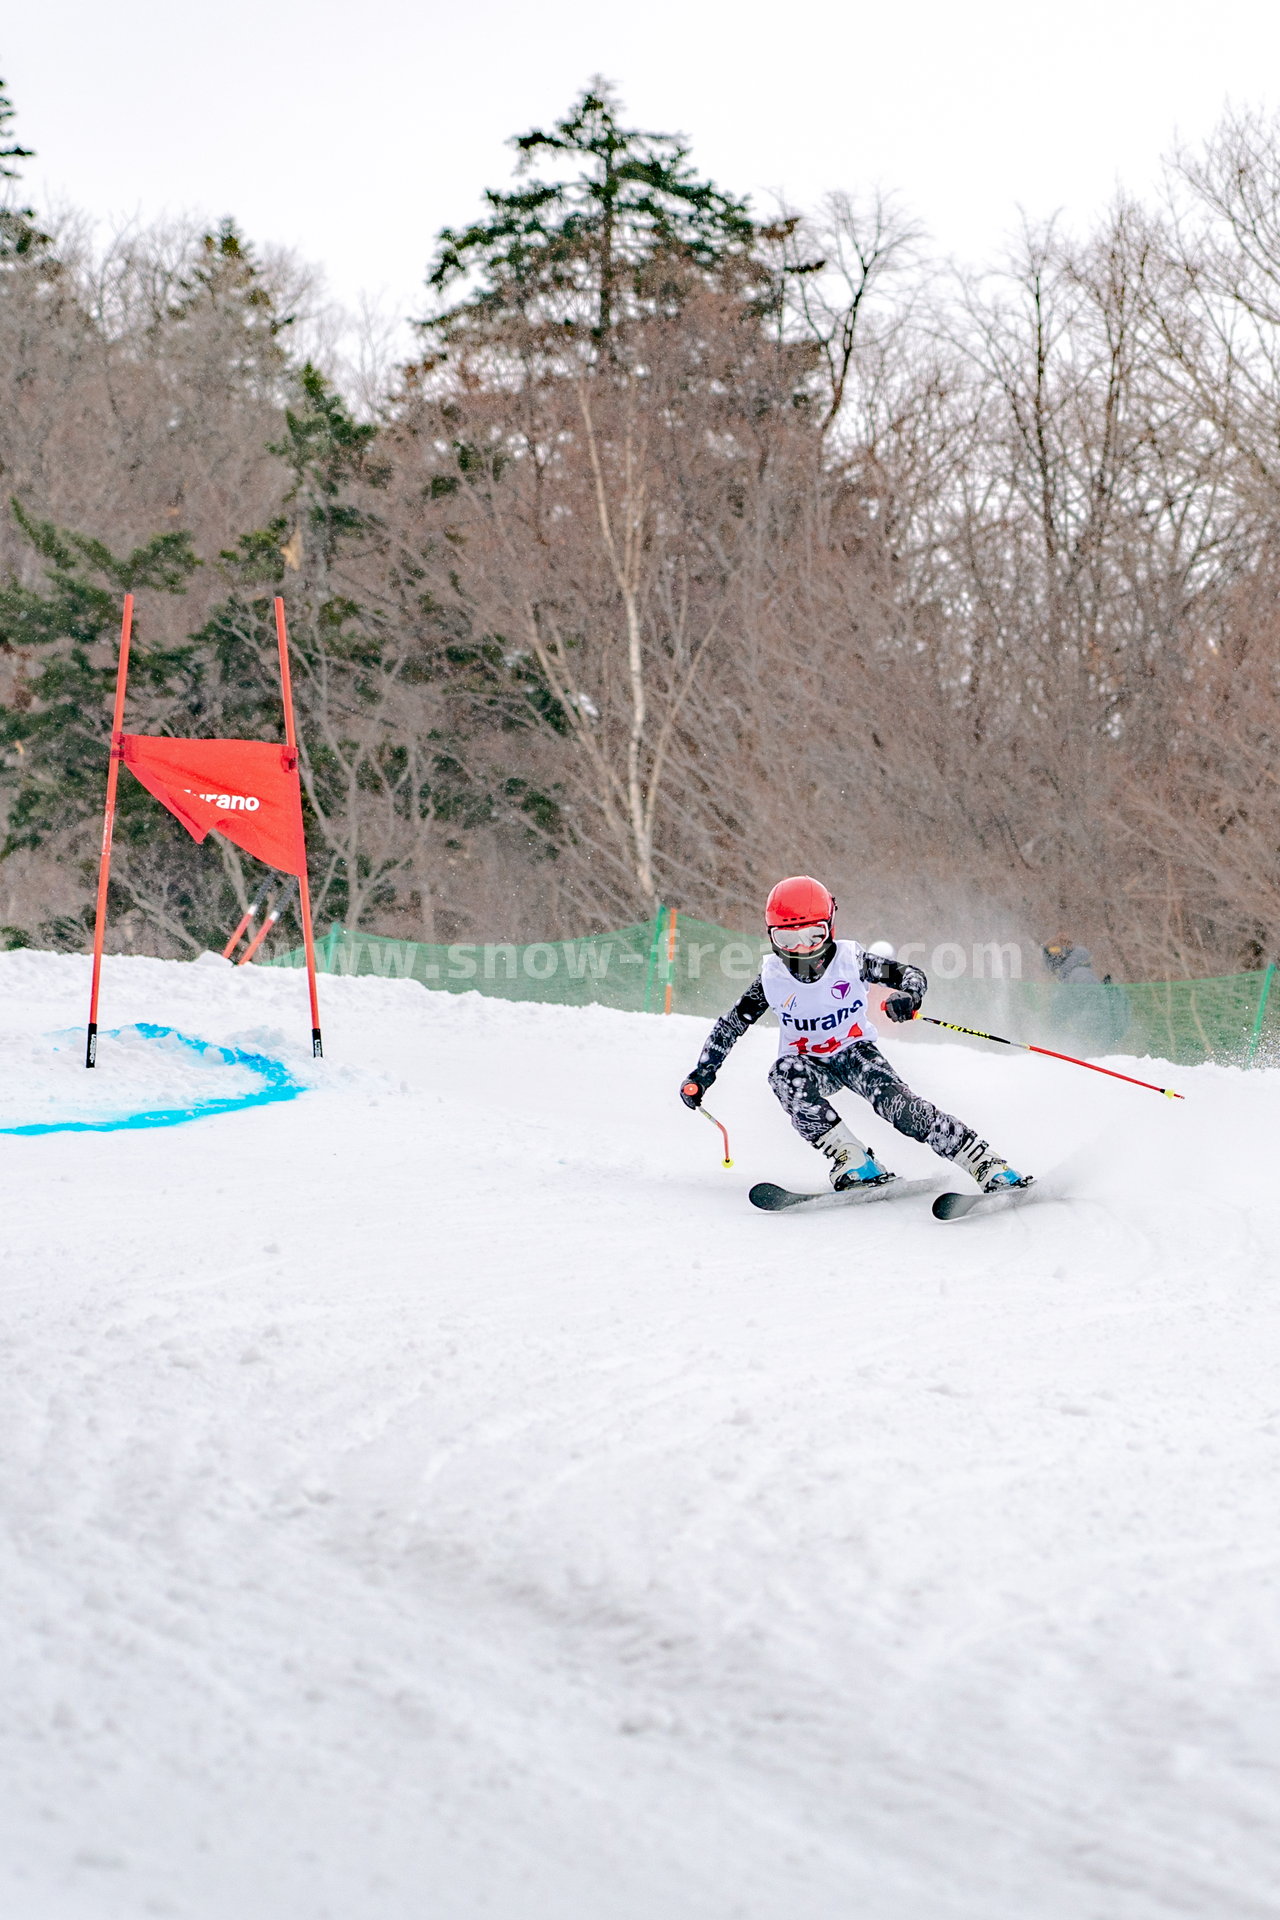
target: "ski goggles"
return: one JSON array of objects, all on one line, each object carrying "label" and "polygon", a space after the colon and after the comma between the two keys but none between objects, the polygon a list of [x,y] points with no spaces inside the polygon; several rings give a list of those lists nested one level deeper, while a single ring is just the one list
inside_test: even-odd
[{"label": "ski goggles", "polygon": [[775,927],[768,929],[771,942],[776,952],[795,955],[814,953],[821,949],[830,938],[830,921],[793,927]]}]

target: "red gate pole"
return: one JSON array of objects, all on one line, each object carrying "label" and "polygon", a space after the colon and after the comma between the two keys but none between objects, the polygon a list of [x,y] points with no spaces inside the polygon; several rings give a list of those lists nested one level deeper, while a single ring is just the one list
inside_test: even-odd
[{"label": "red gate pole", "polygon": [[[299,875],[300,905],[310,996],[313,1056],[320,1057],[323,1053],[319,1014],[316,967],[309,886],[305,861]],[[296,765],[297,748],[294,719],[284,601],[276,595],[274,603],[279,652],[283,704],[287,747],[294,753]]]},{"label": "red gate pole", "polygon": [[88,1069],[96,1067],[97,1016],[106,919],[108,884],[119,768],[123,755],[122,728],[134,600],[131,592],[124,597],[120,646],[98,881],[90,1006],[85,1064]]},{"label": "red gate pole", "polygon": [[268,875],[253,897],[243,916],[223,950],[222,958],[230,959],[239,941],[249,928],[274,884],[272,876]]},{"label": "red gate pole", "polygon": [[239,941],[249,928],[254,917],[255,908],[251,905],[245,912],[224,949],[222,954],[223,958],[230,959],[231,955]]},{"label": "red gate pole", "polygon": [[271,932],[280,918],[288,896],[288,887],[286,883],[265,916],[262,925],[251,939],[245,950],[236,963],[238,967],[251,963],[260,947]]},{"label": "red gate pole", "polygon": [[252,962],[259,948],[273,929],[280,916],[281,908],[277,906],[270,911],[264,919],[262,926],[257,931],[236,963],[237,967],[241,967]]}]

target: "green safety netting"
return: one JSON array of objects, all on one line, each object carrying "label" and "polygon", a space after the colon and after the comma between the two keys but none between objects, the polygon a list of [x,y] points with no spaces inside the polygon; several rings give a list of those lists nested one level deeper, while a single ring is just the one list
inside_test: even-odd
[{"label": "green safety netting", "polygon": [[[757,972],[765,943],[673,910],[660,909],[652,920],[582,939],[526,943],[468,942],[440,945],[388,938],[334,925],[317,947],[318,965],[326,973],[415,980],[431,989],[571,1006],[596,1004],[627,1011],[688,1013],[712,1018],[732,1002]],[[1085,1056],[1147,1055],[1189,1065],[1210,1061],[1239,1065],[1280,1063],[1280,990],[1272,995],[1273,966],[1263,970],[1211,979],[1102,986],[995,978],[932,976],[927,1010],[945,1019]],[[894,1030],[924,1044],[954,1036],[916,1026]],[[305,955],[300,947],[271,961],[276,966],[302,967]]]},{"label": "green safety netting", "polygon": [[1108,985],[1059,985],[1049,981],[979,980],[932,981],[926,1008],[930,1012],[1015,1039],[1091,1058],[1117,1054],[1154,1057],[1182,1064],[1266,1065],[1280,1061],[1280,993],[1271,994],[1274,968],[1210,979]]}]

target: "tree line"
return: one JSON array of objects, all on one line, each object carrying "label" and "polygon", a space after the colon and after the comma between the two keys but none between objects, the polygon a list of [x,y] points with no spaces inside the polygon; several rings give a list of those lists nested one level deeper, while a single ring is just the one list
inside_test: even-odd
[{"label": "tree line", "polygon": [[[422,940],[566,937],[646,917],[659,900],[748,927],[771,878],[795,869],[829,876],[855,927],[904,939],[995,929],[1086,940],[1119,978],[1210,974],[1259,965],[1280,942],[1277,557],[1280,509],[1280,131],[1262,115],[1232,115],[1202,151],[1176,157],[1160,204],[1120,200],[1092,233],[1029,225],[999,268],[962,274],[940,263],[891,197],[832,194],[817,212],[757,211],[699,174],[683,139],[629,127],[610,89],[594,81],[559,122],[515,139],[516,177],[435,244],[414,355],[361,393],[305,345],[309,277],[289,256],[253,247],[235,226],[130,230],[105,248],[19,204],[21,149],[0,89],[0,470],[0,920],[7,943],[84,947],[90,914],[121,593],[140,596],[131,731],[279,737],[270,598],[283,593],[291,620],[314,899],[319,919]],[[199,850],[135,783],[123,783],[113,914],[128,950],[181,954],[220,944],[257,884],[252,862],[216,835]]]}]

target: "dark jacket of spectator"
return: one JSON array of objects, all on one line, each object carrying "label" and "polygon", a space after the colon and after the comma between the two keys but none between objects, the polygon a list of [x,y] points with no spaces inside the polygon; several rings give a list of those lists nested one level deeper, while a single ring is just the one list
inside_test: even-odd
[{"label": "dark jacket of spectator", "polygon": [[1046,967],[1058,982],[1064,984],[1101,984],[1094,968],[1090,951],[1065,936],[1045,944],[1042,951]]}]

